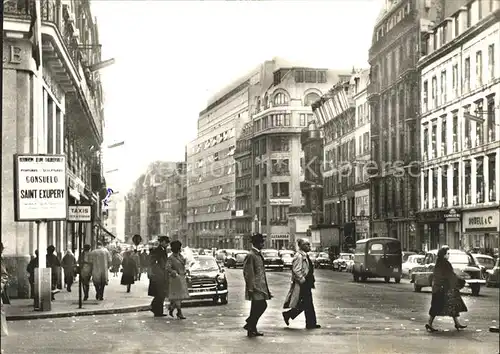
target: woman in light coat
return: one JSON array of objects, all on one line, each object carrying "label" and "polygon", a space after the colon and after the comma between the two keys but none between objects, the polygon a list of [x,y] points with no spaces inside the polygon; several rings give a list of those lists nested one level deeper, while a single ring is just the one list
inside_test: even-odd
[{"label": "woman in light coat", "polygon": [[186,278],[187,274],[186,268],[187,262],[185,258],[181,254],[181,242],[177,240],[170,243],[172,253],[167,260],[166,269],[169,276],[169,281],[168,296],[170,303],[169,310],[169,314],[172,318],[174,309],[177,309],[177,319],[185,319],[182,313],[181,304],[182,306],[182,300],[190,298],[189,296]]}]

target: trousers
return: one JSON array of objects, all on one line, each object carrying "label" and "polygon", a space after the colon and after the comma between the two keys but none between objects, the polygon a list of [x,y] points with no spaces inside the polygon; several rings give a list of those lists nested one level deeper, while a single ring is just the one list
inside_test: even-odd
[{"label": "trousers", "polygon": [[257,324],[260,318],[263,314],[267,308],[267,301],[265,300],[252,300],[251,303],[251,307],[249,316],[246,320],[249,329],[256,330]]},{"label": "trousers", "polygon": [[155,314],[153,315],[158,316],[163,315],[164,311],[164,306],[165,296],[154,296],[154,297],[151,303],[151,311]]},{"label": "trousers", "polygon": [[104,296],[104,291],[106,284],[106,282],[102,281],[104,282],[94,282],[94,286],[96,291],[96,299],[99,300],[103,300]]},{"label": "trousers", "polygon": [[285,314],[291,318],[291,319],[295,319],[298,315],[304,312],[305,317],[306,321],[306,327],[309,328],[316,326],[317,322],[316,315],[313,302],[312,294],[312,290],[310,286],[304,285],[306,286],[301,286],[299,298],[299,302],[297,306],[285,312]]}]

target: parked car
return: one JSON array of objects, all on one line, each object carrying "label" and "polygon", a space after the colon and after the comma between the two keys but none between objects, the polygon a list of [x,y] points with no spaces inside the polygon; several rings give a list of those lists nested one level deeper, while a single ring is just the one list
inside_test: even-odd
[{"label": "parked car", "polygon": [[271,249],[262,249],[261,253],[264,259],[264,262],[265,268],[272,269],[276,269],[280,271],[283,271],[284,267],[284,263],[282,258],[279,256],[279,252],[277,250]]},{"label": "parked car", "polygon": [[415,252],[403,251],[402,254],[402,263],[404,263],[408,260],[409,256],[413,255],[417,255],[416,254]]},{"label": "parked car", "polygon": [[224,266],[228,268],[233,268],[242,267],[245,259],[249,252],[245,250],[239,250],[231,253],[226,257],[224,262]]},{"label": "parked car", "polygon": [[487,287],[494,286],[498,287],[500,284],[500,267],[499,263],[500,259],[496,259],[496,263],[494,268],[490,270],[487,270],[486,277],[485,282],[486,280],[486,285]]},{"label": "parked car", "polygon": [[357,282],[361,279],[361,281],[365,281],[369,278],[384,278],[385,282],[389,282],[392,276],[396,283],[400,283],[401,277],[402,256],[401,243],[398,239],[385,237],[376,237],[374,238],[363,239],[357,241],[354,258],[354,263],[352,272],[354,281]]},{"label": "parked car", "polygon": [[481,275],[484,279],[486,277],[487,271],[493,269],[495,265],[495,259],[492,257],[488,255],[480,254],[472,254],[473,257],[476,262],[479,266],[481,270]]},{"label": "parked car", "polygon": [[293,258],[295,254],[295,252],[290,250],[281,250],[283,251],[279,251],[279,254],[282,260],[283,260],[284,268],[290,268],[291,270],[292,266]]},{"label": "parked car", "polygon": [[349,262],[349,266],[352,267],[352,263],[354,258],[354,255],[350,253],[340,253],[339,257],[332,262],[332,267],[334,271],[340,271],[347,270],[348,264]]},{"label": "parked car", "polygon": [[220,302],[222,304],[228,304],[228,283],[223,268],[219,265],[214,257],[210,256],[196,256],[194,262],[189,269],[189,275],[187,276],[188,290],[190,298],[195,300],[202,299],[211,299],[215,305]]},{"label": "parked car", "polygon": [[[481,270],[471,254],[457,249],[451,249],[448,251],[449,255],[448,260],[452,265],[457,276],[463,278],[466,282],[466,286],[470,286],[473,296],[478,296],[480,292],[480,286],[486,284],[485,279],[481,279]],[[411,283],[413,283],[415,292],[420,292],[423,287],[431,287],[432,285],[433,271],[437,257],[438,250],[431,250],[426,253],[423,264],[413,269],[411,276]]]},{"label": "parked car", "polygon": [[327,268],[331,266],[331,264],[332,264],[328,253],[324,252],[320,252],[316,258],[314,262],[314,266],[317,268]]},{"label": "parked car", "polygon": [[413,254],[414,255],[410,255],[404,263],[402,263],[402,276],[405,277],[410,278],[411,273],[414,268],[419,266],[424,263],[423,262],[425,255],[421,255]]}]

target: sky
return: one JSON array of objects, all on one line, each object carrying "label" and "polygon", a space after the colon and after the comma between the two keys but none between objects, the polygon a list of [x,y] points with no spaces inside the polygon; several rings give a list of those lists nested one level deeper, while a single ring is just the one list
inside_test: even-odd
[{"label": "sky", "polygon": [[105,95],[105,146],[120,141],[126,142],[123,146],[104,151],[105,171],[119,169],[106,175],[108,186],[125,194],[140,175],[145,172],[149,163],[156,160],[183,161],[186,144],[196,138],[198,113],[206,108],[208,99],[220,90],[264,61],[277,56],[288,60],[308,63],[310,66],[335,69],[368,68],[367,59],[375,21],[384,0],[348,0],[298,1],[294,0],[258,1],[242,1],[92,0],[92,11],[97,20],[103,60],[114,58],[116,63],[100,71]]}]

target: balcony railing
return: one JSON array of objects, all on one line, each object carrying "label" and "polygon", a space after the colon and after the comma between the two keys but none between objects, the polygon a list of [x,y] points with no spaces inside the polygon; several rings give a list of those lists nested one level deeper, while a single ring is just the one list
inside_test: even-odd
[{"label": "balcony railing", "polygon": [[288,219],[271,219],[270,221],[270,225],[276,225],[274,226],[283,225],[288,225]]},{"label": "balcony railing", "polygon": [[[83,79],[80,81],[83,95],[87,103],[100,138],[102,139],[102,120],[99,100],[101,98],[96,97],[99,90],[98,84],[94,80],[91,73],[84,67],[82,60],[87,60],[89,56],[88,53],[96,50],[100,50],[100,46],[92,44],[83,44],[79,43],[79,37],[74,34],[79,31],[83,33],[83,29],[76,28],[74,14],[70,13],[68,5],[62,4],[61,1],[53,0],[40,0],[41,11],[40,15],[42,22],[51,22],[57,27],[62,37],[62,39],[77,71]],[[32,8],[29,6],[30,2],[25,0],[13,0],[4,3],[4,18],[12,18],[30,20]],[[93,64],[89,62],[85,64]]]}]

